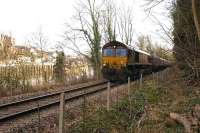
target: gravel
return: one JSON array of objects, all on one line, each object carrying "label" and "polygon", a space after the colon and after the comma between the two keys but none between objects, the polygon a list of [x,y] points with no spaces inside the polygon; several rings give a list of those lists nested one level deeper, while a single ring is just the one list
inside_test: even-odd
[{"label": "gravel", "polygon": [[[57,133],[58,131],[58,115],[59,117],[58,110],[58,106],[53,106],[47,110],[43,110],[38,113],[38,112],[33,113],[29,116],[31,117],[24,116],[14,120],[15,121],[11,121],[4,123],[0,123],[0,133],[35,133],[39,131],[39,132],[46,133]],[[68,128],[75,123],[76,123],[80,120],[81,120],[83,98],[79,99],[66,104],[65,113],[65,123],[66,129]],[[96,94],[94,94],[86,98],[86,102],[89,109],[91,113],[93,112],[100,107],[106,105],[106,98],[107,94],[105,90]],[[115,87],[114,89],[111,89],[111,102],[115,102],[125,95],[127,95],[127,84],[126,84]],[[131,84],[134,85],[133,81]]]}]

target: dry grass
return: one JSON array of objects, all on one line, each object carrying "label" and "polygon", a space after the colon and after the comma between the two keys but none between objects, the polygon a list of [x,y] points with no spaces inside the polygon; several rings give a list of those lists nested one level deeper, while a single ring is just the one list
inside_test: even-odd
[{"label": "dry grass", "polygon": [[[184,128],[182,124],[178,123],[170,118],[169,115],[172,111],[191,120],[192,114],[193,109],[195,105],[200,104],[200,84],[188,84],[186,78],[181,77],[178,69],[175,67],[158,73],[160,74],[155,74],[154,81],[152,76],[148,76],[143,83],[143,87],[141,89],[137,89],[140,87],[135,87],[131,97],[132,97],[131,102],[126,97],[118,102],[118,106],[114,105],[111,112],[97,110],[96,114],[84,121],[82,121],[78,124],[74,126],[72,132],[79,132],[83,131],[83,124],[88,132],[97,131],[109,132],[118,133],[126,132],[157,133],[180,133],[184,132]],[[198,129],[200,129],[197,124],[192,126],[193,132],[199,132]],[[140,102],[141,98],[145,98],[145,102],[142,103]],[[132,115],[136,117],[127,117],[127,114]],[[131,107],[133,109],[131,113],[128,111]],[[102,123],[99,126],[98,123]]]},{"label": "dry grass", "polygon": [[32,85],[22,86],[14,87],[16,86],[11,86],[7,88],[0,88],[0,99],[6,97],[22,95],[27,94],[33,93],[37,93],[44,92],[52,90],[57,90],[57,89],[69,86],[78,84],[88,82],[94,80],[93,78],[79,78],[81,79],[76,79],[65,82],[44,82],[41,84]]}]

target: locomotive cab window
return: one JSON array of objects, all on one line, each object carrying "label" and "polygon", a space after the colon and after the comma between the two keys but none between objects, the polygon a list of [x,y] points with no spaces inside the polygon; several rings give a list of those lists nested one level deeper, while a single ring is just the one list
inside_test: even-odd
[{"label": "locomotive cab window", "polygon": [[103,56],[114,56],[114,50],[112,49],[104,49],[103,52]]},{"label": "locomotive cab window", "polygon": [[117,48],[116,51],[116,56],[120,56],[123,57],[127,56],[127,50],[122,48]]}]

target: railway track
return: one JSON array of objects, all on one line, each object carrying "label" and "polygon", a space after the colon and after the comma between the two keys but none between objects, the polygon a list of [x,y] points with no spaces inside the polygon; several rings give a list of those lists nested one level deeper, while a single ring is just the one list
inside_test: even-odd
[{"label": "railway track", "polygon": [[[71,89],[57,92],[51,94],[41,95],[36,97],[32,97],[27,99],[17,101],[4,104],[0,105],[0,124],[10,120],[18,118],[25,115],[30,114],[39,110],[42,110],[47,109],[53,106],[58,106],[60,101],[59,100],[60,93],[64,92],[65,94],[65,99],[66,103],[71,101],[76,100],[84,96],[90,95],[106,89],[107,87],[107,83],[106,81],[102,81],[94,84],[84,86]],[[119,85],[119,83],[111,83],[111,87]]]}]

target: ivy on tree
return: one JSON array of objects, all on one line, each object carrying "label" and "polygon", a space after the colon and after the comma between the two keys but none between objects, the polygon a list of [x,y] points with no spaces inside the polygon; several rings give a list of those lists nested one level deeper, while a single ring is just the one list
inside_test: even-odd
[{"label": "ivy on tree", "polygon": [[59,82],[63,82],[64,78],[64,64],[65,56],[63,50],[62,52],[58,52],[58,54],[56,58],[56,62],[54,66],[54,79]]}]

